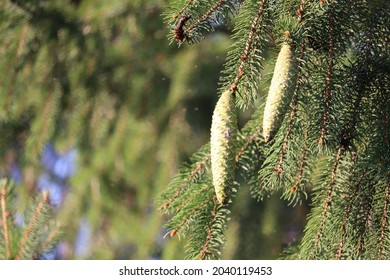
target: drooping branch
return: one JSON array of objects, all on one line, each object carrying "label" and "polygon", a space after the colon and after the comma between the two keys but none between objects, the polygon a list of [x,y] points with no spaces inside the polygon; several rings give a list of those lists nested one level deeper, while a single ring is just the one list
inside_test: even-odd
[{"label": "drooping branch", "polygon": [[297,190],[299,184],[303,176],[303,173],[305,164],[307,157],[307,146],[306,141],[308,136],[307,131],[306,131],[304,135],[304,142],[301,155],[298,172],[295,182],[293,186],[290,191],[293,193]]},{"label": "drooping branch", "polygon": [[359,178],[359,179],[356,185],[353,193],[351,196],[342,221],[342,225],[340,229],[341,235],[339,240],[339,244],[338,249],[336,255],[336,259],[341,259],[342,255],[344,242],[345,238],[345,234],[347,222],[352,208],[353,203],[359,190],[360,184],[364,178],[364,174],[362,174]]},{"label": "drooping branch", "polygon": [[375,189],[373,186],[369,186],[371,187],[371,192],[366,203],[364,205],[364,212],[363,219],[364,225],[361,229],[360,233],[358,234],[360,235],[359,240],[357,246],[357,254],[359,257],[362,253],[365,242],[365,233],[371,222],[372,211],[373,207],[373,197],[375,193]]},{"label": "drooping branch", "polygon": [[314,246],[313,250],[312,259],[316,259],[316,254],[317,248],[323,233],[323,229],[325,224],[325,222],[327,219],[327,215],[332,199],[333,192],[336,181],[336,177],[337,171],[341,158],[341,157],[345,150],[344,146],[340,146],[337,152],[335,159],[334,165],[332,169],[329,186],[328,187],[326,198],[324,204],[323,211],[321,217],[320,223],[314,242]]},{"label": "drooping branch", "polygon": [[243,52],[240,57],[241,62],[240,63],[235,76],[234,81],[231,85],[231,90],[235,93],[239,84],[240,80],[244,74],[244,70],[247,59],[248,60],[251,50],[252,50],[255,39],[255,34],[260,25],[261,21],[261,19],[265,11],[267,4],[268,0],[264,0],[259,2],[259,6],[257,11],[254,17],[253,18],[245,45]]},{"label": "drooping branch", "polygon": [[212,232],[213,226],[216,220],[217,216],[218,207],[219,207],[218,203],[215,202],[211,216],[210,222],[208,226],[207,232],[207,236],[205,240],[204,244],[199,254],[198,259],[203,259],[206,254],[210,254],[211,252],[209,248],[208,249],[208,245],[211,240],[212,236]]},{"label": "drooping branch", "polygon": [[324,101],[324,107],[322,123],[321,130],[321,135],[319,141],[320,144],[323,145],[326,139],[327,126],[328,122],[331,93],[333,72],[334,54],[334,33],[335,23],[334,6],[334,2],[330,3],[329,17],[328,28],[329,28],[328,33],[328,49],[327,68],[326,85]]}]

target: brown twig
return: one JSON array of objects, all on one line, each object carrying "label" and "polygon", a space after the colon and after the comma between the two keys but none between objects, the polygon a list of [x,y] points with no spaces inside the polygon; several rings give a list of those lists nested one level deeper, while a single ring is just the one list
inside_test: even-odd
[{"label": "brown twig", "polygon": [[193,0],[189,0],[185,6],[177,13],[173,16],[173,19],[176,19],[183,14],[184,11],[192,4]]},{"label": "brown twig", "polygon": [[184,201],[175,209],[175,213],[176,213],[180,212],[183,207],[188,203],[194,199],[197,195],[211,188],[213,186],[209,185],[205,185],[196,192],[192,194],[189,198]]},{"label": "brown twig", "polygon": [[7,188],[5,185],[5,188],[1,189],[0,192],[0,199],[2,215],[2,222],[4,234],[4,240],[6,249],[6,253],[7,259],[10,259],[11,254],[10,247],[10,242],[8,228],[8,212],[6,209],[6,202]]},{"label": "brown twig", "polygon": [[257,30],[260,23],[261,18],[264,13],[267,2],[267,0],[264,0],[260,2],[257,12],[253,19],[248,36],[248,37],[245,44],[245,48],[241,56],[240,57],[241,61],[239,67],[238,67],[236,76],[232,85],[231,84],[231,89],[234,93],[236,91],[240,80],[244,74],[244,72],[245,64],[249,56],[255,37],[255,33]]},{"label": "brown twig", "polygon": [[235,160],[237,163],[245,152],[248,147],[251,143],[259,140],[260,139],[259,135],[261,134],[262,129],[261,127],[256,130],[248,137],[247,136],[247,140],[238,152],[235,158]]},{"label": "brown twig", "polygon": [[209,18],[211,14],[215,12],[220,6],[226,2],[226,0],[220,0],[212,6],[206,11],[202,17],[188,27],[186,30],[187,33],[198,26],[199,25],[204,22]]}]

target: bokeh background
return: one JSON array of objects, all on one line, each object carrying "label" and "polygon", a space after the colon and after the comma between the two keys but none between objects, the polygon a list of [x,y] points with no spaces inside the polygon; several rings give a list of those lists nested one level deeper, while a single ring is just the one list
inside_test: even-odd
[{"label": "bokeh background", "polygon": [[[23,226],[23,213],[34,192],[47,189],[51,190],[50,199],[63,230],[60,241],[53,251],[39,257],[45,259],[180,259],[185,257],[185,240],[169,236],[163,224],[167,218],[161,214],[154,200],[193,152],[208,142],[212,112],[218,97],[218,83],[231,40],[231,23],[216,27],[217,31],[195,45],[184,44],[179,48],[168,39],[174,30],[163,22],[163,13],[168,0],[95,0],[33,1],[0,0],[0,176],[13,179],[17,198],[15,226]],[[232,208],[232,215],[226,233],[227,241],[221,255],[221,259],[276,259],[285,247],[300,240],[310,202],[292,206],[280,199],[280,193],[260,203],[250,197],[248,188],[243,185]],[[250,118],[253,108],[239,112],[239,127]],[[259,94],[259,103],[268,85],[267,77]],[[272,69],[264,67],[265,78]],[[269,60],[273,59],[275,54],[269,53]]]}]

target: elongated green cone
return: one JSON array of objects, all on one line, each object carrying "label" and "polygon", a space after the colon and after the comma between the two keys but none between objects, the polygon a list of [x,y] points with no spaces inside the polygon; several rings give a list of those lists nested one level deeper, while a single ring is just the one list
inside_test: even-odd
[{"label": "elongated green cone", "polygon": [[279,129],[292,98],[296,83],[297,77],[297,63],[290,44],[284,43],[279,53],[276,63],[273,76],[270,87],[265,106],[263,120],[263,133],[265,142],[272,140]]},{"label": "elongated green cone", "polygon": [[224,204],[228,202],[234,185],[235,175],[235,156],[237,141],[237,113],[235,107],[235,96],[231,90],[226,90],[220,97],[213,112],[211,131],[211,162],[213,182],[218,202]]}]

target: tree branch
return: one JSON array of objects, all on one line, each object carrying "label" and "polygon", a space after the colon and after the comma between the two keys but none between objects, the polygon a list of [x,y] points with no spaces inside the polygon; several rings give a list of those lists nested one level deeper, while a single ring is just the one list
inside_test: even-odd
[{"label": "tree branch", "polygon": [[314,246],[313,250],[312,259],[316,259],[316,251],[322,235],[324,226],[327,216],[328,211],[332,198],[333,191],[336,180],[336,175],[339,163],[342,155],[344,151],[345,150],[343,146],[340,146],[337,153],[335,158],[335,162],[332,170],[331,175],[330,181],[324,205],[324,208],[322,213],[320,225],[315,239],[314,242]]},{"label": "tree branch", "polygon": [[33,215],[26,230],[26,231],[19,248],[19,251],[15,259],[18,260],[21,258],[26,246],[32,232],[33,227],[35,226],[38,219],[43,209],[49,202],[49,193],[50,192],[46,191],[42,193],[42,198],[37,206]]},{"label": "tree branch", "polygon": [[333,1],[330,5],[329,18],[329,32],[328,41],[329,47],[328,51],[327,68],[326,87],[325,92],[324,108],[322,125],[321,130],[321,135],[319,141],[322,146],[325,143],[328,118],[330,102],[331,95],[332,79],[333,72],[334,48],[334,37],[333,39],[334,33],[335,24],[334,11],[334,4]]},{"label": "tree branch", "polygon": [[7,259],[10,259],[11,255],[10,247],[10,243],[8,227],[8,219],[9,213],[7,210],[6,205],[7,187],[7,186],[6,183],[3,189],[0,189],[0,199],[2,215],[2,221],[4,236],[4,240],[5,244],[6,252]]}]

